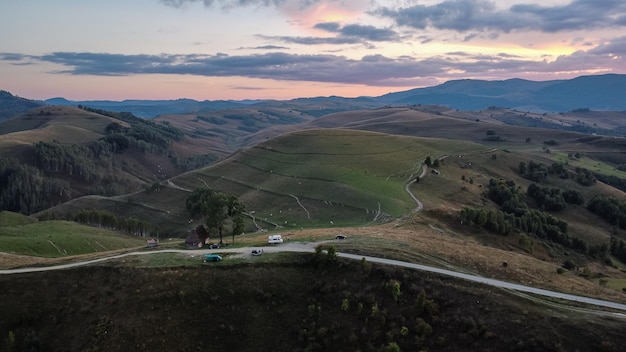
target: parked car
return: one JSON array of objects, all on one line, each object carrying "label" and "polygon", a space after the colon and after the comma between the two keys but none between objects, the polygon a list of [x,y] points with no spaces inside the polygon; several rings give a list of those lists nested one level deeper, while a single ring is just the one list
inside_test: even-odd
[{"label": "parked car", "polygon": [[340,240],[347,239],[347,236],[339,234],[339,235],[336,236],[335,239]]},{"label": "parked car", "polygon": [[271,244],[278,244],[283,243],[283,240],[281,235],[272,235],[268,237],[268,243]]},{"label": "parked car", "polygon": [[220,248],[220,244],[218,243],[213,243],[209,245],[209,248],[212,249],[218,249]]},{"label": "parked car", "polygon": [[210,253],[203,255],[203,261],[206,262],[213,262],[211,261],[218,262],[220,261],[224,258],[218,254]]},{"label": "parked car", "polygon": [[261,249],[252,249],[251,254],[254,256],[258,256],[262,254],[263,252],[263,250]]}]

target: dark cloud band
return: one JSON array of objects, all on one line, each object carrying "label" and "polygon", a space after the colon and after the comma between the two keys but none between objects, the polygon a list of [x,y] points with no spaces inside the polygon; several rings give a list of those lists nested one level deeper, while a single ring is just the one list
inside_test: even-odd
[{"label": "dark cloud band", "polygon": [[626,26],[626,1],[620,0],[574,0],[565,5],[547,6],[532,4],[516,4],[505,10],[498,9],[494,1],[484,0],[446,0],[433,5],[418,5],[397,8],[381,7],[371,13],[381,17],[392,19],[397,25],[420,29],[432,28],[462,32],[473,30],[484,31],[509,32],[514,30],[525,31],[537,30],[544,32],[557,32],[571,30],[617,28]]},{"label": "dark cloud band", "polygon": [[103,53],[73,52],[58,52],[39,56],[14,53],[0,53],[0,60],[16,65],[50,63],[66,68],[52,72],[57,74],[113,76],[164,74],[190,75],[212,77],[243,77],[292,81],[304,81],[382,86],[406,86],[425,77],[437,77],[443,80],[472,77],[524,76],[543,72],[552,74],[600,70],[607,72],[624,73],[623,69],[626,65],[626,36],[585,51],[579,51],[569,55],[563,55],[550,62],[528,60],[509,54],[489,55],[478,55],[462,52],[454,52],[430,58],[418,59],[407,57],[391,58],[380,55],[363,56],[360,60],[336,55],[299,55],[280,52],[233,56],[224,54],[206,55],[197,54],[179,55],[166,54],[154,55],[130,55]]}]

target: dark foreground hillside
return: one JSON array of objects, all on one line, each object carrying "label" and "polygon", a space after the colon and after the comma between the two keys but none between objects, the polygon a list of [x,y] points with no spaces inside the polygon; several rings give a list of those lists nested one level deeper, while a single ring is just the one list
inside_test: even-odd
[{"label": "dark foreground hillside", "polygon": [[146,268],[101,266],[43,273],[0,276],[0,332],[4,340],[0,347],[2,351],[492,351],[621,351],[626,341],[623,331],[626,321],[575,312],[538,303],[501,291],[419,272],[372,265],[366,262],[329,262],[314,259],[314,255],[294,256],[282,263],[221,265],[169,268]]}]

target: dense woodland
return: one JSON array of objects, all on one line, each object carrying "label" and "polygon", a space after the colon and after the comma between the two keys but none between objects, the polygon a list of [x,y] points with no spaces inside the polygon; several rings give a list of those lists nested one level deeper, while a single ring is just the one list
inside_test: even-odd
[{"label": "dense woodland", "polygon": [[[499,209],[465,207],[460,213],[461,220],[465,223],[474,224],[494,233],[502,235],[507,235],[515,231],[571,249],[595,259],[604,259],[608,253],[608,244],[591,245],[584,240],[568,234],[568,223],[551,214],[561,211],[568,206],[583,206],[585,201],[581,191],[544,186],[534,183],[530,184],[525,192],[513,180],[499,180],[491,179],[485,192],[485,196],[497,204]],[[527,166],[520,162],[519,172],[525,177],[538,182],[544,181],[549,174],[556,175],[562,178],[571,177],[569,173],[556,164],[549,168],[542,164],[531,162]],[[626,225],[626,219],[620,218],[620,212],[625,215],[626,205],[615,201],[597,197],[589,203],[587,209],[599,214],[595,209],[603,209],[605,219],[619,225],[623,220]],[[591,173],[578,169],[575,176],[578,182],[589,185]],[[527,243],[519,243],[524,247],[528,247]]]},{"label": "dense woodland", "polygon": [[68,200],[75,196],[71,188],[69,182],[57,178],[47,177],[45,173],[38,168],[22,163],[15,159],[9,158],[0,158],[0,209],[30,214]]},{"label": "dense woodland", "polygon": [[127,113],[115,113],[81,107],[86,110],[113,117],[127,123],[130,127],[125,127],[115,121],[105,128],[105,134],[96,141],[85,144],[65,144],[57,141],[35,143],[32,148],[32,160],[29,164],[14,159],[0,158],[0,210],[8,210],[27,214],[31,214],[84,194],[96,194],[108,196],[123,194],[138,188],[138,184],[120,175],[124,172],[134,174],[132,167],[117,157],[128,151],[164,155],[180,168],[186,170],[199,164],[213,161],[215,158],[206,155],[188,159],[179,159],[169,148],[171,142],[181,140],[184,136],[182,131],[170,126],[157,124],[151,121],[139,118]]}]

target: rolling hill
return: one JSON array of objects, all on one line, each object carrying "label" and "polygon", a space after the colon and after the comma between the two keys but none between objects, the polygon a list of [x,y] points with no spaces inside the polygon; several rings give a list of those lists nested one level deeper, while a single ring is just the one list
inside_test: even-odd
[{"label": "rolling hill", "polygon": [[0,189],[1,209],[22,212],[28,214],[42,210],[55,204],[88,194],[117,195],[139,190],[163,179],[200,165],[205,165],[217,159],[217,155],[207,152],[205,148],[176,128],[135,117],[129,114],[55,106],[44,106],[15,117],[0,122]]},{"label": "rolling hill", "polygon": [[44,105],[43,103],[15,96],[10,93],[6,91],[0,90],[0,121],[26,112],[30,110]]},{"label": "rolling hill", "polygon": [[[157,117],[154,124],[170,135],[166,139],[167,153],[127,151],[121,154],[134,175],[147,175],[141,165],[172,163],[171,155],[221,155],[204,166],[184,172],[167,170],[145,181],[137,190],[114,196],[90,194],[64,201],[36,213],[36,217],[64,219],[93,208],[92,214],[109,214],[152,224],[146,235],[179,240],[206,219],[191,217],[184,204],[193,189],[206,187],[235,196],[246,206],[246,233],[233,239],[233,245],[259,246],[267,243],[267,232],[283,234],[294,241],[328,241],[340,232],[350,239],[336,244],[339,251],[421,262],[556,290],[622,301],[626,278],[620,243],[626,244],[626,230],[603,213],[590,208],[592,201],[612,199],[599,207],[625,203],[626,158],[624,138],[618,137],[624,113],[581,110],[566,113],[548,114],[493,107],[478,111],[465,111],[439,105],[392,106],[348,111],[319,109],[320,114],[300,112],[292,104],[273,102],[272,107],[248,107]],[[69,277],[93,276],[110,285],[98,299],[89,300],[99,291],[88,285],[76,296],[63,296],[85,308],[55,310],[44,293],[36,297],[44,312],[60,319],[71,319],[88,311],[100,312],[88,323],[93,331],[123,326],[147,309],[156,323],[166,315],[176,322],[166,326],[199,326],[198,307],[209,301],[209,312],[220,311],[219,339],[198,337],[189,347],[228,346],[242,339],[235,326],[264,335],[264,326],[251,323],[250,316],[296,320],[287,326],[299,326],[283,344],[328,343],[326,325],[318,325],[309,334],[310,321],[320,312],[336,312],[328,321],[342,320],[343,326],[328,325],[330,329],[356,329],[345,339],[355,339],[381,311],[388,325],[372,338],[379,347],[388,335],[411,347],[416,339],[405,340],[398,327],[407,325],[406,331],[420,331],[417,322],[401,315],[412,310],[396,303],[418,302],[420,281],[442,306],[433,324],[436,338],[423,340],[426,347],[459,346],[518,346],[520,350],[557,349],[563,346],[602,346],[615,351],[622,320],[595,320],[592,328],[584,309],[558,306],[556,302],[527,301],[528,297],[504,300],[504,293],[481,287],[468,287],[454,280],[428,277],[375,268],[365,261],[333,267],[303,261],[303,255],[288,260],[264,255],[261,263],[233,257],[214,267],[201,267],[190,258],[173,257],[154,259],[157,264],[142,261],[68,271]],[[0,125],[12,154],[21,149],[27,158],[31,145],[19,141],[73,135],[75,145],[88,145],[118,130],[131,131],[135,121],[117,113],[50,106],[46,109]],[[51,240],[67,248],[85,251],[105,244],[95,236],[61,236]],[[100,332],[71,340],[78,346],[106,346],[115,349],[123,339],[105,341]],[[12,305],[0,307],[17,319],[11,325],[23,329],[31,311],[14,313]],[[46,244],[45,222],[18,225],[40,234],[32,239]],[[362,316],[357,304],[362,298],[359,292],[368,293],[364,327],[347,315]],[[44,323],[36,329],[49,344],[62,344]],[[382,302],[391,302],[394,280],[402,281],[400,300],[382,309]],[[2,281],[23,288],[38,274]],[[15,238],[25,234],[16,230],[0,237],[16,249]],[[155,298],[132,303],[124,291]],[[510,329],[529,325],[549,328],[512,333]],[[318,281],[301,278],[305,272],[321,280],[332,274],[337,281]],[[131,340],[138,346],[157,344],[148,338]],[[55,293],[63,290],[45,279],[44,286]],[[311,294],[338,294],[328,300]],[[237,308],[242,299],[250,304],[246,310]],[[312,111],[320,102],[306,99]],[[614,185],[599,177],[614,177]],[[562,202],[564,193],[576,199]],[[55,226],[67,226],[66,222],[54,220]],[[229,241],[229,224],[223,229]],[[372,295],[375,286],[381,295]],[[50,256],[54,247],[46,246]]]}]

